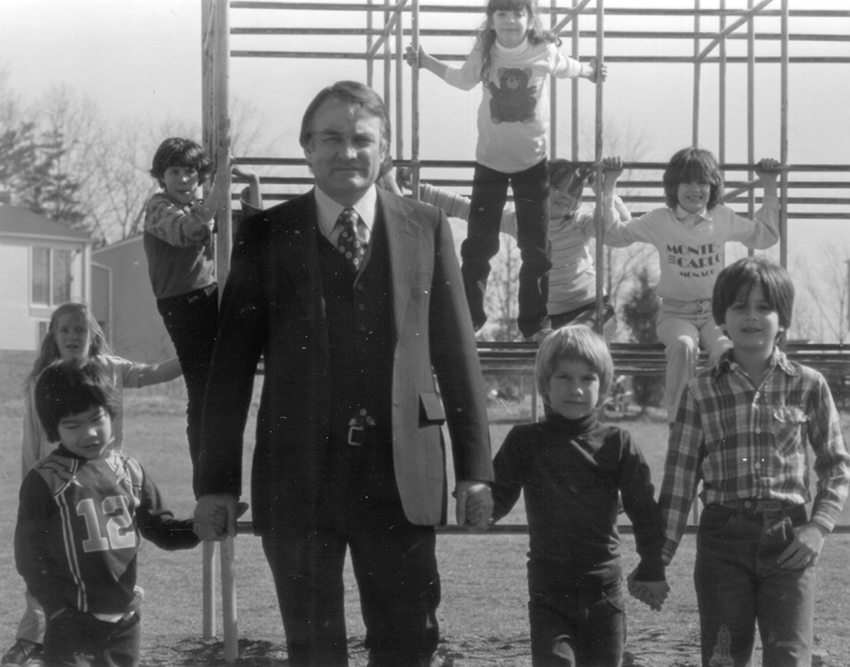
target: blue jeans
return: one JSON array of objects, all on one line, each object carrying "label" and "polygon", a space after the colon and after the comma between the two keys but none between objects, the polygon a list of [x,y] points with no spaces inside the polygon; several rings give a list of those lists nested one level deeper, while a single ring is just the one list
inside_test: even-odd
[{"label": "blue jeans", "polygon": [[752,514],[712,503],[703,510],[698,533],[694,579],[700,617],[702,666],[725,665],[744,667],[749,664],[754,644],[756,621],[761,635],[764,665],[772,667],[809,667],[811,660],[814,592],[816,576],[814,568],[791,570],[779,568],[775,560],[794,539],[792,527],[806,523],[805,506],[797,506],[783,512]]},{"label": "blue jeans", "polygon": [[478,164],[475,167],[467,236],[461,245],[462,273],[466,295],[474,327],[479,330],[486,322],[484,300],[490,269],[490,260],[498,253],[500,225],[509,183],[513,191],[517,218],[517,242],[521,255],[518,298],[518,329],[527,339],[547,326],[548,272],[551,267],[551,247],[548,240],[549,208],[548,163],[545,159],[532,168],[516,173],[506,174]]},{"label": "blue jeans", "polygon": [[577,583],[573,577],[564,577],[561,573],[529,563],[529,611],[532,663],[533,667],[619,667],[623,655],[626,636],[626,626],[621,578],[606,585],[592,579]]},{"label": "blue jeans", "polygon": [[201,424],[206,387],[218,328],[218,288],[214,285],[177,296],[159,299],[156,304],[180,362],[187,391],[187,436],[193,469],[193,492],[198,493],[197,467],[200,451]]},{"label": "blue jeans", "polygon": [[47,667],[135,667],[139,664],[140,641],[141,637],[140,615],[136,613],[129,619],[113,623],[100,620],[91,614],[67,608],[48,621],[44,639],[44,662]]}]

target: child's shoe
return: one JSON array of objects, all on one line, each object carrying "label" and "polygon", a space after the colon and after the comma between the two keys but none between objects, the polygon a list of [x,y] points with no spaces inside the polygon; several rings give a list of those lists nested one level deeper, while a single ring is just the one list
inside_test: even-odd
[{"label": "child's shoe", "polygon": [[33,658],[42,652],[43,645],[26,639],[17,639],[13,645],[0,660],[0,664],[5,665],[25,665]]}]

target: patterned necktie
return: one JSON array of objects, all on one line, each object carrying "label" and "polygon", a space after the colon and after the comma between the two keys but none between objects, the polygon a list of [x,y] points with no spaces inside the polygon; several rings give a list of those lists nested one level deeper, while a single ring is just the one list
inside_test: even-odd
[{"label": "patterned necktie", "polygon": [[356,227],[359,221],[359,217],[356,211],[352,207],[347,207],[341,213],[337,220],[336,225],[341,227],[342,229],[337,241],[337,247],[356,272],[360,268],[365,252],[366,245],[357,234]]}]

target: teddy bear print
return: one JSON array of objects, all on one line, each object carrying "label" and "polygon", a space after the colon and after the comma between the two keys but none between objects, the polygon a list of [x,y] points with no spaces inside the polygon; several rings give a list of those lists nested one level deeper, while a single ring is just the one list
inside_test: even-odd
[{"label": "teddy bear print", "polygon": [[490,102],[491,119],[496,124],[504,122],[531,122],[534,118],[537,99],[533,96],[537,87],[528,85],[532,72],[531,68],[499,68],[497,72],[499,83],[489,82],[489,89],[492,96]]}]

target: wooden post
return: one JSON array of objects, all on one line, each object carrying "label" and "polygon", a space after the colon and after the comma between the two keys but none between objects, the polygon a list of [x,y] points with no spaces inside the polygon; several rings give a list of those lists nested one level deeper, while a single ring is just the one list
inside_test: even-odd
[{"label": "wooden post", "polygon": [[[214,15],[213,6],[214,0],[203,0],[201,29],[202,51],[202,105],[203,109],[202,124],[203,146],[212,155],[211,149],[214,145],[215,105],[214,33],[213,28]],[[202,618],[202,635],[206,640],[215,636],[216,618],[216,608],[214,560],[217,546],[214,542],[204,542],[202,548],[202,595],[203,599]]]},{"label": "wooden post", "polygon": [[[203,138],[205,150],[216,164],[229,157],[230,144],[229,89],[229,20],[227,0],[204,0],[202,7],[202,56]],[[227,538],[221,547],[222,565],[224,644],[225,661],[233,663],[238,656],[235,585],[234,577],[235,547],[232,538]],[[232,243],[231,199],[228,194],[224,208],[216,217],[215,259],[217,280],[220,298],[228,274]],[[203,588],[203,636],[210,639],[215,633],[214,561],[216,546],[214,542],[205,542],[203,548],[202,584]],[[230,189],[230,166],[227,164],[216,172],[215,179],[225,179],[228,193]]]},{"label": "wooden post", "polygon": [[224,659],[229,664],[233,663],[239,658],[238,639],[238,629],[236,583],[236,564],[235,541],[233,537],[227,537],[221,545],[221,572],[223,629],[224,639]]}]

